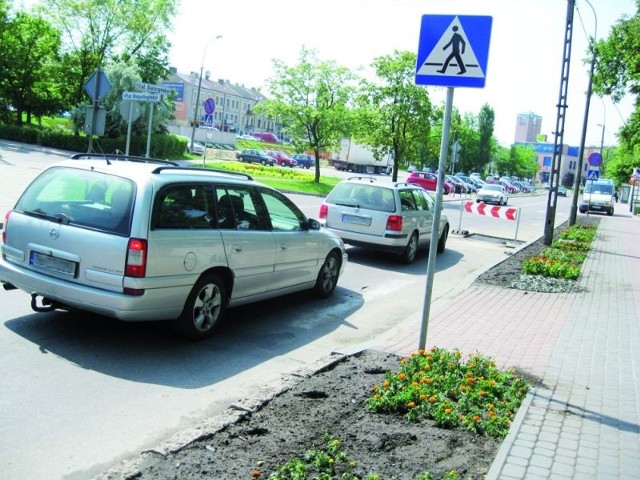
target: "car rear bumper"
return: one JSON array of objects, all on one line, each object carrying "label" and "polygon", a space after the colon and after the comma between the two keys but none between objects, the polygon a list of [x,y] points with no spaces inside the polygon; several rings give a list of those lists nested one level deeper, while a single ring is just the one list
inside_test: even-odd
[{"label": "car rear bumper", "polygon": [[189,286],[179,287],[146,289],[142,295],[136,296],[82,285],[41,274],[30,270],[26,270],[0,259],[0,282],[15,287],[29,294],[36,294],[68,307],[84,310],[126,321],[145,321],[173,319],[180,315],[184,302],[190,290]]}]

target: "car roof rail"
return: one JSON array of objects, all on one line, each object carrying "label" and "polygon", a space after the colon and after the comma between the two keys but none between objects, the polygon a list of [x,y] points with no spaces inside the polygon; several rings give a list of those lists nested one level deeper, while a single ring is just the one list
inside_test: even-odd
[{"label": "car roof rail", "polygon": [[378,180],[374,177],[370,176],[354,176],[352,177],[348,177],[347,180],[368,180],[372,183],[377,181]]},{"label": "car roof rail", "polygon": [[184,171],[191,172],[196,171],[212,173],[218,173],[233,176],[238,176],[244,178],[248,180],[254,180],[252,176],[242,172],[237,172],[226,170],[200,167],[180,166],[174,163],[174,166],[162,166],[158,167],[151,172],[157,174],[161,172],[166,170],[177,171]]},{"label": "car roof rail", "polygon": [[129,155],[118,153],[75,153],[70,158],[74,160],[85,159],[103,159],[110,163],[110,160],[121,161],[126,161],[140,163],[155,163],[176,166],[180,165],[175,162],[169,160],[165,160],[146,157]]},{"label": "car roof rail", "polygon": [[397,182],[393,185],[396,187],[401,186],[410,186],[414,187],[417,185],[413,183],[403,182]]}]

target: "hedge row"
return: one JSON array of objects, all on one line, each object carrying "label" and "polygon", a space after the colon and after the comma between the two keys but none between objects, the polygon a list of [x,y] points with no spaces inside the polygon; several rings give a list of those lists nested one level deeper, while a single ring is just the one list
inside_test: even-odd
[{"label": "hedge row", "polygon": [[[49,129],[45,129],[29,126],[23,126],[0,124],[0,138],[28,144],[34,144],[59,149],[78,152],[87,152],[89,139],[84,135],[74,135]],[[161,134],[155,134],[151,136],[149,157],[174,159],[183,157],[187,144],[186,140],[173,135]],[[97,152],[114,153],[118,150],[122,152],[126,151],[126,136],[115,138],[94,137],[93,150]],[[145,156],[147,147],[147,136],[132,136],[130,140],[129,151],[131,155]]]}]

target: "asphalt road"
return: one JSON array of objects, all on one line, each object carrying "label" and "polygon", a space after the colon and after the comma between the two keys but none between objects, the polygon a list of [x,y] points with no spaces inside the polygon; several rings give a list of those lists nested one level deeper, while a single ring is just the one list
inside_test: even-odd
[{"label": "asphalt road", "polygon": [[[21,291],[0,291],[0,469],[3,478],[56,479],[89,479],[119,462],[173,438],[185,438],[203,430],[209,420],[243,399],[277,387],[294,371],[321,361],[333,351],[351,351],[371,346],[391,335],[405,320],[423,316],[427,257],[424,253],[413,265],[403,265],[386,255],[349,248],[350,261],[333,298],[319,302],[302,293],[229,311],[229,323],[214,338],[191,344],[175,337],[165,323],[123,323],[84,313],[34,313],[29,306],[30,297]],[[499,226],[508,230],[506,237],[451,235],[446,251],[437,258],[431,302],[445,301],[512,250],[515,243],[510,241],[514,225]],[[32,150],[29,146],[0,141],[0,213],[10,208],[22,189],[45,165],[65,156],[66,152]],[[514,200],[530,217],[520,231],[521,240],[532,240],[542,234],[545,196]],[[322,199],[297,195],[291,197],[314,218]],[[476,216],[462,219],[468,226],[477,221],[494,234],[497,228],[485,224],[492,219]],[[454,225],[459,208],[456,201],[445,204],[445,211]]]}]

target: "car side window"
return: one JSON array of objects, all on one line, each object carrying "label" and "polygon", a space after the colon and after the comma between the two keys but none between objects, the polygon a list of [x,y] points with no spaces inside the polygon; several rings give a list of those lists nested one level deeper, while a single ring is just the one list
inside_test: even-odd
[{"label": "car side window", "polygon": [[267,214],[271,223],[272,229],[276,231],[298,231],[303,230],[303,226],[305,219],[304,214],[285,196],[271,190],[261,190],[262,197],[267,209]]},{"label": "car side window", "polygon": [[400,190],[399,192],[401,208],[402,211],[412,211],[416,210],[415,200],[413,195],[412,190],[405,189],[407,190]]},{"label": "car side window", "polygon": [[425,196],[423,191],[419,190],[413,190],[413,193],[416,206],[417,210],[422,211],[426,211],[430,210],[430,206]]},{"label": "car side window", "polygon": [[210,191],[206,185],[174,185],[161,191],[156,200],[152,225],[157,229],[205,229],[212,228],[211,204]]},{"label": "car side window", "polygon": [[223,229],[250,230],[269,230],[269,225],[259,196],[254,188],[231,186],[220,186],[216,188],[217,208],[217,227]]}]

